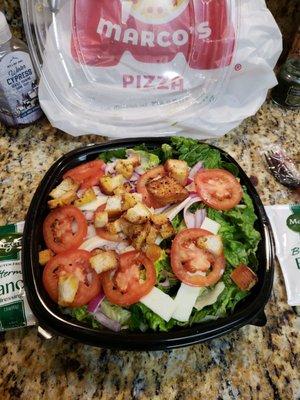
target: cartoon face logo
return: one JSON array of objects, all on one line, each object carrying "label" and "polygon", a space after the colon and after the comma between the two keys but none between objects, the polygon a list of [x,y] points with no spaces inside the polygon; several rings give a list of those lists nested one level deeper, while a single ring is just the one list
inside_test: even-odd
[{"label": "cartoon face logo", "polygon": [[142,22],[150,24],[159,24],[166,23],[174,19],[181,14],[188,4],[190,0],[130,0],[132,4],[131,7],[130,14],[136,19]]}]

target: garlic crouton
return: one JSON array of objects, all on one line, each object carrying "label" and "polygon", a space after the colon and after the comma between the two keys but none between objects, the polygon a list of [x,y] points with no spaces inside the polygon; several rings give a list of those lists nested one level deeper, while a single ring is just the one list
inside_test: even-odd
[{"label": "garlic crouton", "polygon": [[94,220],[94,224],[95,228],[102,228],[107,225],[108,221],[108,212],[106,211],[99,211],[95,213]]},{"label": "garlic crouton", "polygon": [[39,254],[39,264],[43,266],[47,264],[54,255],[54,253],[49,249],[45,249],[47,250],[40,251]]},{"label": "garlic crouton", "polygon": [[106,204],[105,210],[108,214],[109,219],[110,218],[119,216],[122,212],[122,200],[121,196],[111,196],[113,197],[109,197]]},{"label": "garlic crouton", "polygon": [[163,239],[166,239],[174,235],[175,233],[174,229],[171,223],[169,222],[165,224],[163,224],[160,228],[159,233]]},{"label": "garlic crouton", "polygon": [[79,207],[89,203],[95,200],[96,200],[96,196],[94,191],[91,187],[90,189],[87,189],[84,194],[80,199],[78,199],[74,202],[74,206]]},{"label": "garlic crouton", "polygon": [[49,193],[50,197],[54,198],[52,199],[57,199],[67,194],[74,193],[78,190],[79,186],[80,185],[76,183],[70,178],[66,178],[55,188]]},{"label": "garlic crouton", "polygon": [[137,201],[134,195],[130,193],[125,193],[122,197],[123,202],[122,203],[122,209],[123,211],[127,211],[129,209],[133,207],[137,204]]},{"label": "garlic crouton", "polygon": [[157,245],[155,244],[150,244],[145,246],[144,251],[147,257],[154,262],[155,262],[161,258],[163,250]]},{"label": "garlic crouton", "polygon": [[153,226],[151,226],[149,230],[148,234],[146,238],[146,243],[149,244],[155,244],[156,239],[159,233],[157,228]]},{"label": "garlic crouton", "polygon": [[145,205],[141,203],[137,203],[135,206],[127,210],[128,211],[124,214],[124,218],[130,222],[131,222],[135,224],[142,224],[146,222],[150,219],[151,215],[150,211]]},{"label": "garlic crouton", "polygon": [[96,271],[97,275],[103,272],[117,268],[118,264],[118,258],[115,252],[111,250],[110,251],[98,250],[96,255],[92,256],[89,260],[92,268]]},{"label": "garlic crouton", "polygon": [[50,209],[55,209],[53,208],[69,205],[77,198],[77,196],[75,192],[69,192],[67,193],[61,197],[56,199],[49,200],[48,203],[47,203]]},{"label": "garlic crouton", "polygon": [[165,224],[168,223],[168,219],[166,215],[164,214],[152,214],[151,217],[151,221],[156,225],[160,226]]},{"label": "garlic crouton", "polygon": [[134,167],[130,160],[118,160],[116,164],[116,165],[115,169],[117,173],[122,175],[124,178],[129,179],[132,177],[134,171]]},{"label": "garlic crouton", "polygon": [[187,183],[189,172],[189,168],[187,162],[182,160],[169,159],[165,164],[165,168],[168,173],[169,176],[173,178],[180,184],[184,187]]},{"label": "garlic crouton", "polygon": [[155,200],[159,202],[162,206],[174,203],[181,202],[189,196],[189,192],[174,179],[168,176],[164,176],[156,180],[152,180],[151,182],[146,185],[147,190]]},{"label": "garlic crouton", "polygon": [[99,185],[102,192],[107,195],[112,195],[115,189],[124,184],[125,180],[125,178],[120,174],[112,177],[108,176],[104,176],[100,178]]},{"label": "garlic crouton", "polygon": [[129,193],[132,189],[132,187],[129,182],[125,182],[123,185],[119,186],[113,191],[115,195],[124,195],[125,193]]}]

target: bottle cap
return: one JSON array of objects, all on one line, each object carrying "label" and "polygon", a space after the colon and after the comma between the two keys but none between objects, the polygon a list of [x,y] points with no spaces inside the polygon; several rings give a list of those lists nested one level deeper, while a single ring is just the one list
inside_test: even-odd
[{"label": "bottle cap", "polygon": [[9,26],[6,19],[5,15],[0,11],[0,45],[10,40],[12,36]]}]

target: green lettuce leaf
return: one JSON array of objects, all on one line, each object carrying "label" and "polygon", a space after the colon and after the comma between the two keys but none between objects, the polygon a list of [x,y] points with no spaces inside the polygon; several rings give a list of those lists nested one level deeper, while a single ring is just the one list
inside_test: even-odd
[{"label": "green lettuce leaf", "polygon": [[121,325],[122,326],[127,325],[131,315],[129,311],[125,308],[115,305],[111,303],[106,299],[105,298],[101,304],[101,312],[102,312],[109,318],[113,320],[118,321]]},{"label": "green lettuce leaf", "polygon": [[160,160],[159,156],[149,151],[141,150],[136,150],[136,148],[133,149],[130,149],[126,151],[127,156],[128,155],[133,155],[135,154],[139,156],[141,161],[141,168],[145,171],[155,167],[159,165],[160,164]]},{"label": "green lettuce leaf", "polygon": [[155,331],[168,331],[176,325],[176,321],[172,319],[168,322],[164,321],[161,317],[156,314],[147,307],[141,303],[137,303],[130,307],[131,314],[131,318],[129,324],[129,328],[132,330],[136,330],[138,329],[144,331],[150,328]]},{"label": "green lettuce leaf", "polygon": [[108,150],[104,152],[100,153],[101,154],[97,157],[102,160],[106,163],[111,161],[115,158],[124,159],[126,158],[126,149],[124,148],[120,148],[118,149]]},{"label": "green lettuce leaf", "polygon": [[[179,281],[174,274],[171,267],[170,258],[164,250],[159,260],[157,260],[154,264],[156,271],[157,280],[157,284],[156,286],[161,290],[168,293],[171,289],[171,288],[180,283]],[[166,281],[166,279],[169,283],[169,286],[167,287],[160,285]]]},{"label": "green lettuce leaf", "polygon": [[87,307],[86,305],[78,308],[67,308],[61,307],[62,314],[63,313],[71,316],[75,319],[81,322],[83,322],[87,325],[92,327],[96,329],[101,328],[101,324],[93,317],[93,315],[88,312]]}]

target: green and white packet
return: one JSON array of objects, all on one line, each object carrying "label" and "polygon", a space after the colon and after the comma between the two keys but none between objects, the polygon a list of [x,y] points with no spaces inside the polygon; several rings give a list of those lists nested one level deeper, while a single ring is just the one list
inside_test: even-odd
[{"label": "green and white packet", "polygon": [[0,226],[0,331],[5,331],[11,329],[21,328],[35,324],[35,319],[29,307],[26,297],[23,280],[21,264],[21,245],[24,222],[20,222],[18,223],[4,226]]},{"label": "green and white packet", "polygon": [[286,288],[288,304],[292,306],[300,306],[300,204],[296,205],[283,205],[265,206],[266,211],[272,226],[276,248],[276,252],[283,274]]}]

